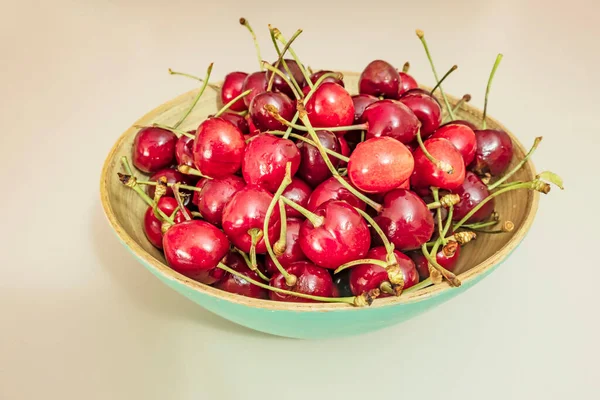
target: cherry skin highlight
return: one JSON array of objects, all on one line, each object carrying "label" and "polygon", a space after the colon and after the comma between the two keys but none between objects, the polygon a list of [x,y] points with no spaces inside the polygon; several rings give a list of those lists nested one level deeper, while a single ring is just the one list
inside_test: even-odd
[{"label": "cherry skin highlight", "polygon": [[[453,220],[458,221],[465,217],[470,211],[490,195],[488,188],[476,174],[468,171],[462,184],[451,191],[459,195],[461,200],[458,204],[454,205],[453,216]],[[485,204],[472,216],[467,221],[467,223],[472,223],[484,221],[491,215],[495,207],[495,198]]]},{"label": "cherry skin highlight", "polygon": [[475,159],[471,165],[472,170],[477,174],[482,175],[488,172],[494,176],[501,175],[509,166],[513,156],[513,145],[509,135],[505,132],[500,130],[485,129],[487,130],[476,130],[475,132],[477,147]]},{"label": "cherry skin highlight", "polygon": [[281,117],[288,121],[292,119],[296,110],[294,102],[285,93],[269,92],[265,92],[257,95],[250,104],[249,111],[253,122],[256,128],[263,132],[271,130],[284,130],[288,127],[276,119],[265,109],[265,105],[270,105],[275,107]]},{"label": "cherry skin highlight", "polygon": [[436,129],[440,127],[442,120],[442,108],[437,99],[422,89],[412,89],[401,96],[400,101],[411,109],[421,123],[421,136],[425,138],[432,134]]},{"label": "cherry skin highlight", "polygon": [[243,135],[238,128],[231,123],[220,118],[209,118],[200,124],[197,131],[193,149],[195,167],[205,175],[214,178],[219,178],[234,174],[240,169],[246,145]]},{"label": "cherry skin highlight", "polygon": [[[271,286],[278,288],[315,296],[328,297],[332,297],[334,293],[334,286],[333,281],[328,271],[313,264],[307,261],[300,261],[290,264],[286,269],[287,272],[297,277],[297,283],[291,288],[287,285],[284,276],[279,272],[272,277],[270,281]],[[289,302],[316,302],[313,300],[270,291],[269,296],[271,300]]]},{"label": "cherry skin highlight", "polygon": [[192,201],[197,207],[203,219],[216,226],[221,226],[223,209],[232,196],[240,190],[246,185],[242,178],[234,175],[231,175],[226,177],[214,179],[203,179],[198,182],[196,186],[202,190],[194,191]]},{"label": "cherry skin highlight", "polygon": [[[288,218],[286,221],[287,225],[286,236],[286,247],[284,253],[278,256],[277,259],[283,267],[288,267],[292,262],[308,260],[300,248],[299,239],[299,233],[303,220],[296,218]],[[278,273],[278,270],[270,255],[267,254],[265,264],[268,275],[272,275]]]},{"label": "cherry skin highlight", "polygon": [[[311,187],[299,178],[293,177],[291,182],[282,193],[282,196],[288,199],[301,206],[306,208],[309,199],[311,195],[312,191]],[[287,217],[294,217],[304,219],[303,215],[301,213],[287,205],[285,207]]]},{"label": "cherry skin highlight", "polygon": [[[329,82],[325,82],[318,87],[305,105],[306,111],[309,119],[314,128],[325,127],[329,127],[348,126],[352,124],[354,119],[354,104],[350,95],[343,87],[335,83]],[[343,134],[341,131],[337,134]]]},{"label": "cherry skin highlight", "polygon": [[[344,201],[353,207],[357,207],[364,211],[366,208],[366,204],[348,190],[347,188],[340,184],[336,178],[332,177],[322,183],[314,189],[308,200],[306,207],[309,211],[313,212],[323,204],[330,200],[337,200]],[[343,179],[349,182],[349,178],[345,177]]]},{"label": "cherry skin highlight", "polygon": [[248,122],[245,117],[241,116],[241,115],[229,112],[224,112],[226,113],[221,114],[220,118],[230,122],[237,127],[240,131],[244,135],[250,134],[250,130],[249,127]]},{"label": "cherry skin highlight", "polygon": [[399,96],[403,95],[405,93],[410,90],[415,89],[419,87],[418,84],[414,78],[410,75],[404,72],[400,71],[399,70],[399,74],[401,81],[399,91]]},{"label": "cherry skin highlight", "polygon": [[366,137],[367,139],[375,137],[388,136],[406,144],[415,140],[417,133],[420,128],[420,122],[411,109],[399,101],[389,100],[383,100],[372,104],[366,108],[363,114],[363,119],[368,125]]},{"label": "cherry skin highlight", "polygon": [[[157,218],[152,207],[148,207],[148,208],[144,215],[144,231],[151,244],[160,249],[163,248],[162,242],[163,238],[162,227],[162,221]],[[177,207],[177,201],[171,197],[163,197],[159,199],[157,208],[164,212],[167,216],[171,216],[174,211]],[[181,211],[178,211],[173,218],[176,224],[185,221],[185,217]]]},{"label": "cherry skin highlight", "polygon": [[[298,176],[302,178],[308,185],[315,187],[327,179],[332,176],[331,172],[322,157],[317,147],[300,140],[297,144],[301,158],[301,162],[298,171]],[[321,130],[316,132],[318,138],[323,147],[338,153],[341,151],[339,142],[335,134],[329,131]],[[330,161],[337,170],[341,161],[334,156],[328,155]],[[311,138],[311,135],[306,135],[307,138]]]},{"label": "cherry skin highlight", "polygon": [[436,130],[434,134],[430,137],[435,138],[443,138],[449,140],[456,148],[460,153],[463,159],[465,165],[469,165],[474,159],[477,147],[476,139],[474,131],[466,125],[462,124],[457,124],[449,123],[451,124],[446,124]]},{"label": "cherry skin highlight", "polygon": [[152,173],[168,167],[172,165],[175,159],[175,149],[177,140],[177,136],[172,132],[161,128],[153,127],[146,127],[139,130],[133,142],[133,151],[132,160],[135,167],[145,173]]},{"label": "cherry skin highlight", "polygon": [[354,115],[354,119],[353,123],[356,124],[364,123],[363,114],[366,108],[372,104],[378,102],[379,98],[371,95],[365,94],[360,94],[352,96],[355,111]]},{"label": "cherry skin highlight", "polygon": [[266,92],[268,84],[268,80],[266,72],[261,71],[259,72],[255,72],[247,76],[243,84],[242,92],[249,90],[252,90],[248,95],[243,98],[244,103],[248,108],[254,97],[261,93]]},{"label": "cherry skin highlight", "polygon": [[390,64],[382,60],[374,60],[364,69],[359,78],[359,93],[372,95],[377,97],[382,96],[391,99],[398,99],[398,97],[400,86],[400,76],[397,70]]},{"label": "cherry skin highlight", "polygon": [[[254,298],[265,299],[268,297],[267,290],[253,284],[238,276],[225,272],[223,276],[214,286],[219,289],[232,293]],[[229,252],[226,257],[223,263],[232,269],[256,281],[262,281],[258,274],[249,268],[242,257],[238,254],[233,252]]]},{"label": "cherry skin highlight", "polygon": [[405,145],[394,139],[389,137],[370,138],[364,142],[358,144],[351,156],[348,165],[348,175],[354,186],[360,190],[367,193],[382,193],[396,188],[409,179],[413,171],[414,166],[414,162],[412,154]]},{"label": "cherry skin highlight", "polygon": [[430,138],[424,142],[424,146],[434,158],[451,166],[453,170],[452,173],[445,172],[432,163],[425,155],[422,149],[418,148],[413,154],[415,162],[415,172],[411,178],[411,186],[416,187],[433,186],[448,190],[452,190],[458,187],[464,182],[465,174],[465,166],[461,154],[449,140],[442,138]]},{"label": "cherry skin highlight", "polygon": [[[221,100],[224,105],[228,103],[235,98],[240,95],[243,91],[244,82],[248,75],[247,73],[241,72],[232,72],[226,75],[221,89]],[[247,107],[242,99],[240,99],[230,106],[230,110],[239,112],[244,111],[248,108]]]},{"label": "cherry skin highlight", "polygon": [[[186,165],[190,167],[194,167],[193,155],[193,151],[194,139],[188,136],[182,135],[177,141],[175,151],[176,160],[178,165]],[[195,134],[195,130],[190,133]]]}]

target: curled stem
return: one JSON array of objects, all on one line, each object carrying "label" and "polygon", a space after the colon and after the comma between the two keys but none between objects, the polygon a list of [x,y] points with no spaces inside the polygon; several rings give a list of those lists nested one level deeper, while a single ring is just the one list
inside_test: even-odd
[{"label": "curled stem", "polygon": [[484,101],[484,108],[482,118],[482,128],[485,129],[487,128],[487,121],[486,121],[488,101],[488,97],[491,87],[492,82],[497,69],[503,57],[501,53],[497,55],[497,56],[491,72],[488,81],[486,88],[485,96]]},{"label": "curled stem", "polygon": [[179,120],[174,126],[174,128],[178,128],[190,114],[196,105],[203,94],[207,86],[213,66],[213,62],[208,67],[203,83],[199,91],[194,99],[192,103],[186,112]]},{"label": "curled stem", "polygon": [[496,188],[507,180],[519,170],[520,170],[525,163],[529,160],[537,148],[543,137],[536,137],[532,146],[529,151],[521,161],[510,171],[502,177],[497,181],[492,184],[488,185],[488,190],[492,190]]}]

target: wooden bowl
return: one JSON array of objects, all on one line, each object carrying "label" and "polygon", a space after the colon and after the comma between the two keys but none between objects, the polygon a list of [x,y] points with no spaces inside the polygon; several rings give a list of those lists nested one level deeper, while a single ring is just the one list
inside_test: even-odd
[{"label": "wooden bowl", "polygon": [[[132,143],[138,130],[133,126],[122,134],[110,152],[103,167],[100,185],[101,200],[106,215],[117,236],[125,246],[148,270],[170,287],[212,312],[234,322],[256,330],[276,335],[298,338],[320,338],[346,336],[375,330],[395,324],[408,319],[444,302],[463,292],[489,274],[505,260],[524,238],[532,223],[536,213],[539,197],[536,191],[513,191],[496,198],[496,208],[503,220],[512,220],[516,228],[510,233],[499,235],[479,235],[478,239],[464,247],[456,272],[462,281],[462,287],[454,288],[444,283],[402,296],[377,299],[370,307],[358,308],[344,304],[325,303],[321,304],[289,303],[260,300],[229,293],[194,281],[174,271],[167,266],[162,253],[151,245],[143,232],[143,215],[147,207],[133,191],[124,187],[117,178],[117,172],[122,171],[120,159],[123,155],[131,158]],[[170,125],[175,123],[191,102],[198,91],[194,90],[184,94],[158,107],[136,121],[134,125],[148,125],[156,122]],[[207,116],[217,111],[220,105],[218,92],[208,88],[189,118],[180,128],[185,130],[194,129]],[[514,156],[512,166],[527,153],[517,138],[498,122],[489,117],[487,127],[505,130],[510,134],[514,144]],[[479,123],[482,117],[480,110],[467,105],[458,113],[457,118]],[[526,181],[534,178],[536,172],[530,160],[512,179]],[[346,73],[344,79],[346,86],[351,93],[357,93],[359,73]],[[455,104],[458,99],[449,96],[450,103]]]}]

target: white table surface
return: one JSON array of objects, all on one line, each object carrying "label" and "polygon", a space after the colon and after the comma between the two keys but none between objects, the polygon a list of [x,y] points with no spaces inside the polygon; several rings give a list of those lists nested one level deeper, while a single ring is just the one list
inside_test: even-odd
[{"label": "white table surface", "polygon": [[[410,1],[364,2],[352,7],[349,2],[218,1],[206,6],[203,1],[74,1],[58,0],[51,2],[3,1],[0,29],[0,168],[2,224],[2,261],[0,269],[0,399],[367,399],[375,398],[512,399],[600,399],[598,297],[598,149],[600,2],[578,0],[556,3],[541,1]],[[424,29],[440,72],[455,63],[460,67],[444,88],[453,94],[473,93],[473,104],[482,106],[485,82],[497,52],[505,55],[492,91],[489,113],[502,121],[528,145],[540,134],[546,138],[534,159],[539,170],[551,169],[563,175],[568,190],[542,197],[538,217],[525,242],[499,270],[461,296],[403,324],[361,337],[324,341],[287,340],[256,333],[214,316],[160,283],[129,255],[112,233],[99,206],[98,182],[101,166],[113,142],[139,115],[195,86],[192,81],[167,75],[167,67],[202,74],[209,62],[215,61],[214,77],[218,80],[231,70],[254,71],[257,67],[250,35],[236,23],[240,15],[248,18],[259,32],[265,58],[273,59],[265,24],[274,23],[289,37],[298,26],[305,29],[295,48],[309,66],[360,71],[371,59],[384,58],[399,66],[410,59],[416,79],[431,84],[432,77],[414,28]]]}]

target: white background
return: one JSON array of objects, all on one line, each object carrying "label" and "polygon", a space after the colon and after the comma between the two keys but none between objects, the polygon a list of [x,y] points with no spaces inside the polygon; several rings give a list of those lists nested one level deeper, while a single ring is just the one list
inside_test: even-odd
[{"label": "white background", "polygon": [[[274,1],[212,2],[171,0],[81,1],[56,0],[51,2],[3,1],[0,29],[0,172],[2,213],[0,283],[0,399],[370,399],[374,398],[513,399],[600,399],[598,299],[598,146],[599,3],[595,1],[394,1],[382,2]],[[163,102],[194,87],[193,81],[167,75],[167,67],[202,74],[209,62],[215,61],[214,80],[233,70],[255,71],[257,65],[249,35],[236,21],[242,15],[249,19],[260,34],[264,58],[273,59],[265,24],[274,23],[289,37],[298,26],[305,29],[295,49],[310,66],[359,71],[372,59],[383,58],[399,66],[410,59],[416,79],[431,85],[433,79],[414,29],[424,29],[440,72],[456,63],[460,67],[444,88],[452,94],[472,93],[474,105],[482,106],[486,79],[497,52],[505,55],[492,91],[490,114],[505,123],[528,146],[538,134],[545,138],[534,160],[539,170],[551,169],[564,177],[567,191],[555,190],[541,199],[538,217],[523,244],[501,268],[465,294],[411,321],[382,331],[353,338],[324,341],[285,340],[253,332],[215,317],[160,283],[126,252],[109,228],[99,205],[98,185],[101,166],[113,142],[138,117]]]}]

